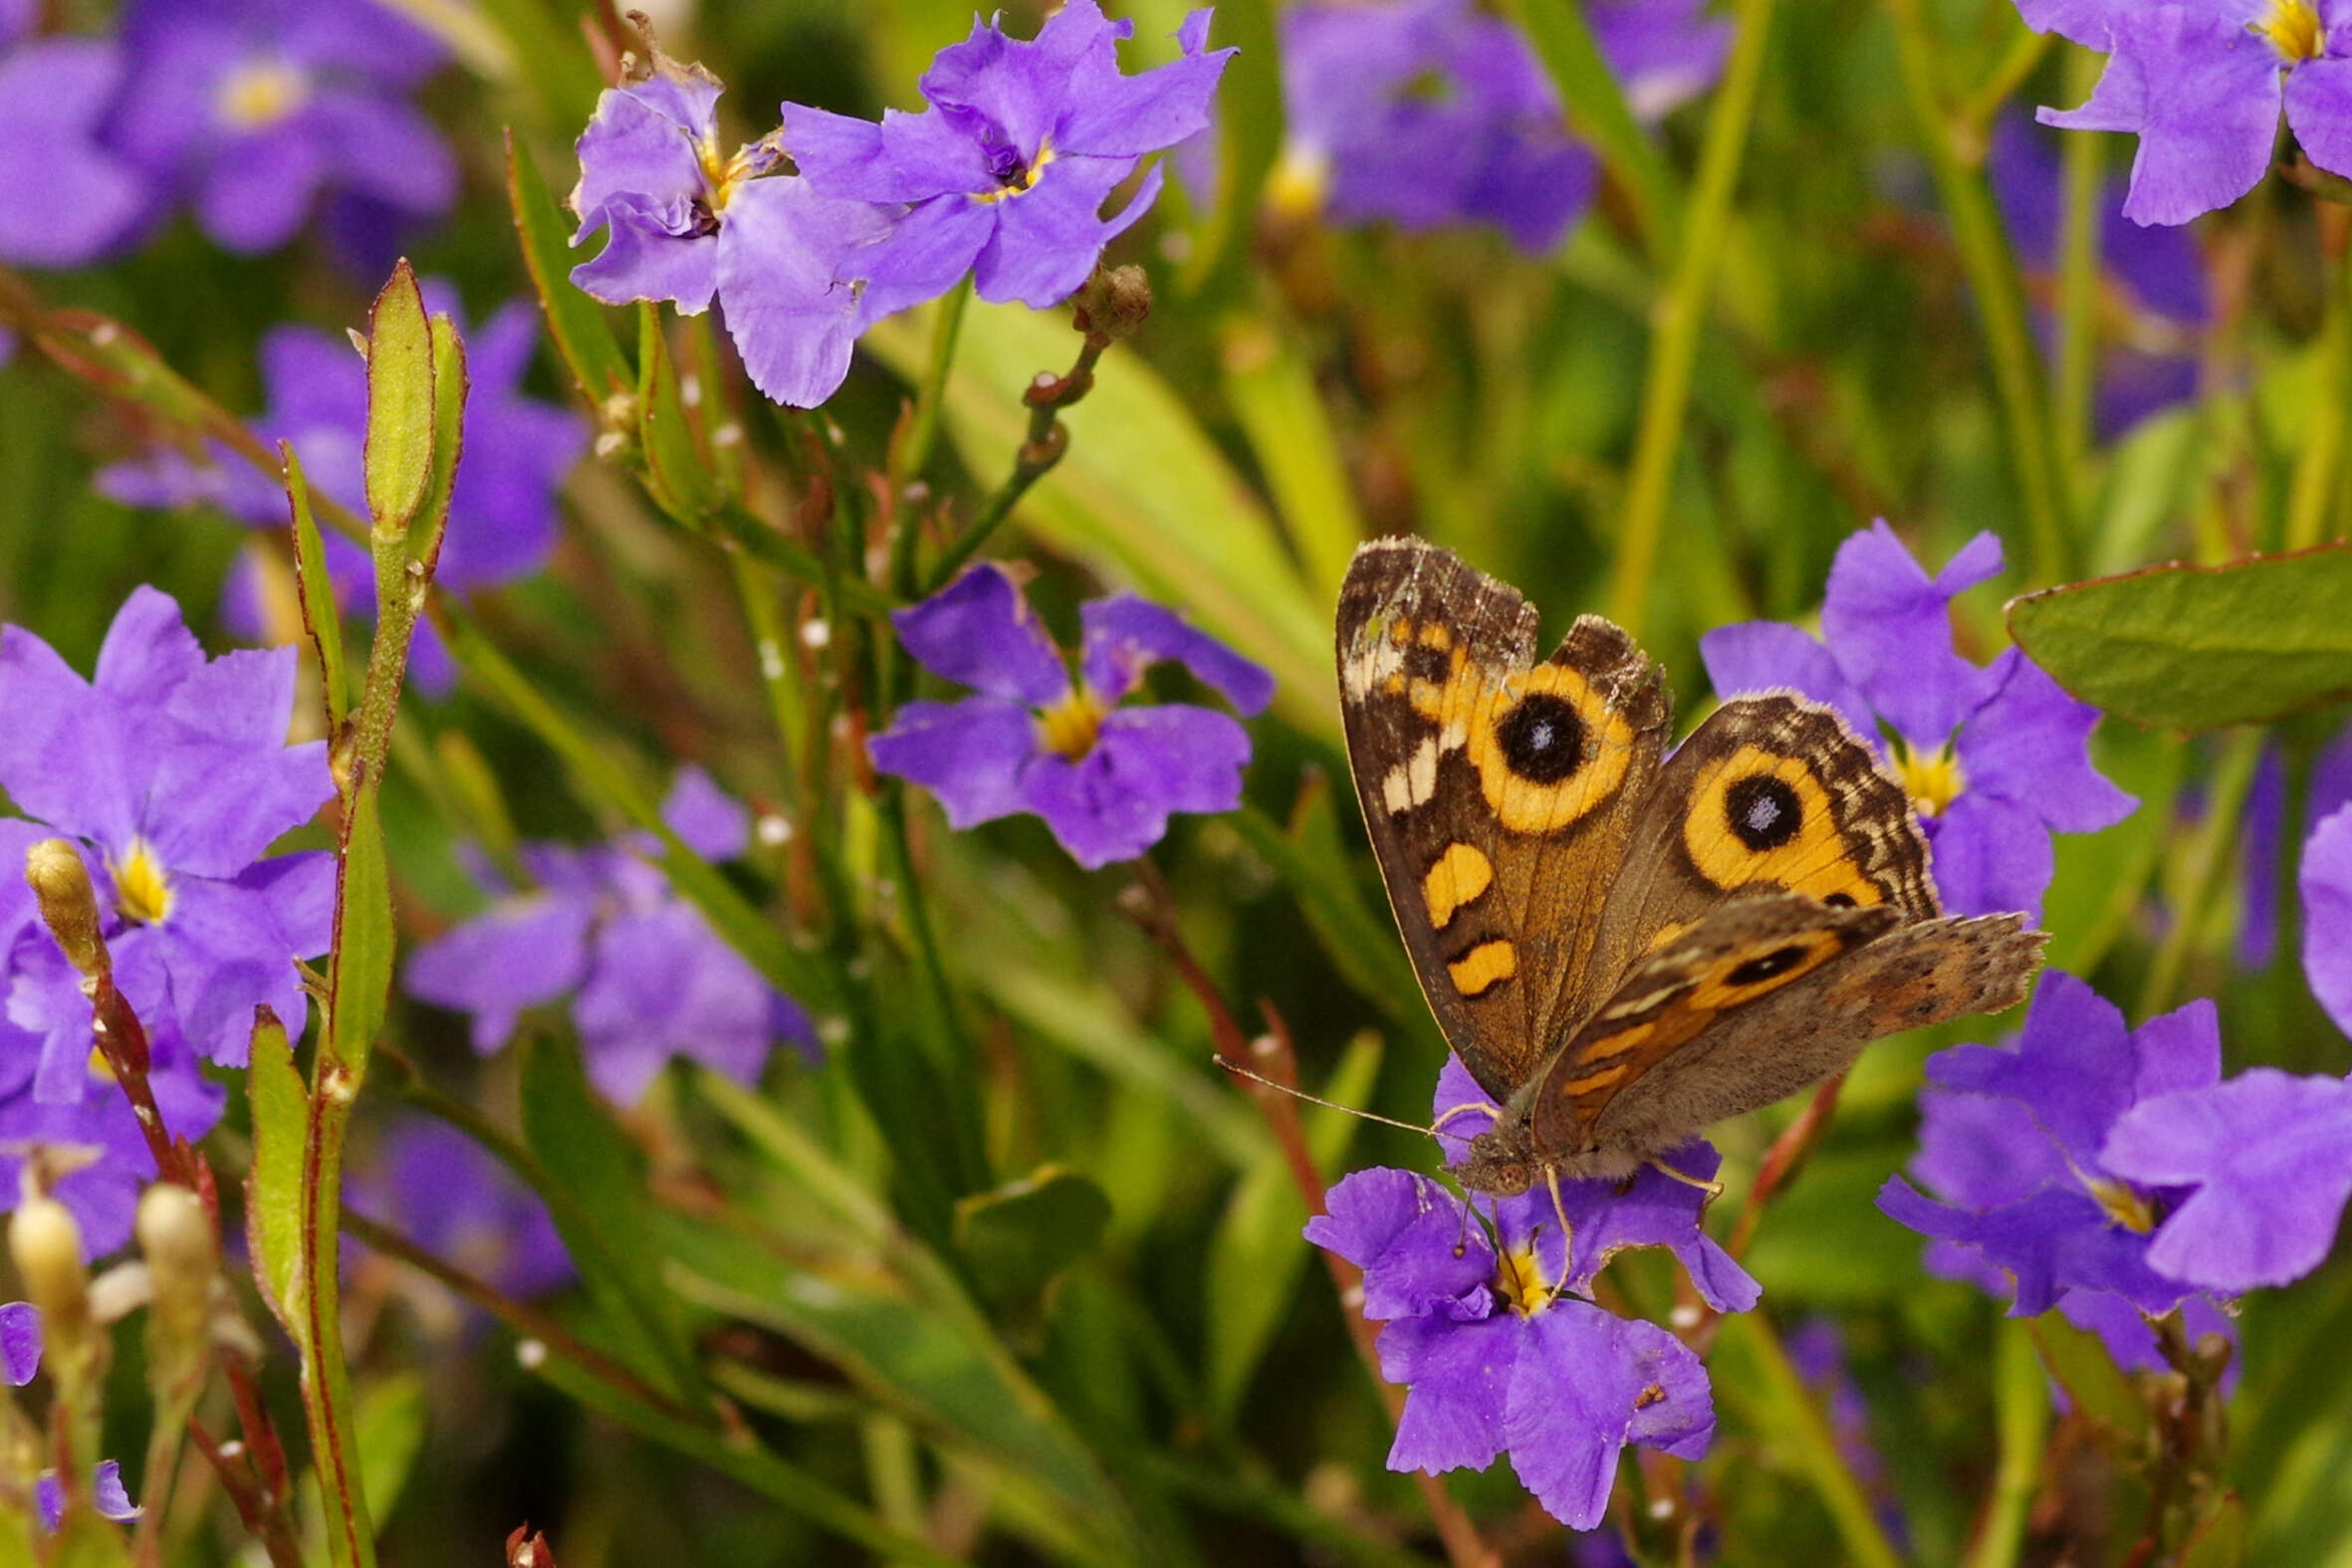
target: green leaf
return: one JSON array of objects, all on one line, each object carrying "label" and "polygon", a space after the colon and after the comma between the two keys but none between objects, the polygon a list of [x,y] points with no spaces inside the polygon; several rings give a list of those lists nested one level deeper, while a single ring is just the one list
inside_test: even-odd
[{"label": "green leaf", "polygon": [[[1208,1334],[1206,1392],[1209,1409],[1226,1422],[1235,1419],[1260,1361],[1287,1312],[1310,1250],[1300,1239],[1308,1215],[1288,1160],[1279,1149],[1269,1149],[1237,1184],[1211,1245],[1205,1278]],[[1377,1034],[1358,1034],[1319,1093],[1339,1105],[1354,1105],[1371,1096],[1383,1052]],[[1309,1147],[1319,1170],[1327,1173],[1341,1166],[1359,1120],[1339,1110],[1309,1105],[1302,1110]]]},{"label": "green leaf", "polygon": [[1370,906],[1358,890],[1353,863],[1341,845],[1328,777],[1316,773],[1303,780],[1289,831],[1248,804],[1230,818],[1253,849],[1275,869],[1299,905],[1311,931],[1349,986],[1377,1006],[1408,1039],[1435,1041],[1435,1024],[1392,920]]},{"label": "green leaf", "polygon": [[376,299],[370,314],[367,374],[368,402],[364,448],[364,488],[368,508],[375,527],[386,532],[405,532],[425,497],[435,461],[435,386],[433,336],[413,269],[402,259]]},{"label": "green leaf", "polygon": [[630,390],[634,380],[601,307],[570,283],[570,273],[575,261],[569,242],[573,226],[545,182],[535,161],[509,127],[506,134],[508,192],[526,266],[548,322],[556,347],[590,410],[601,418],[607,399]]},{"label": "green leaf", "polygon": [[448,315],[437,313],[430,320],[434,365],[435,428],[432,473],[421,512],[426,527],[412,531],[408,552],[410,559],[431,565],[437,562],[463,449],[464,412],[470,388],[464,344]]},{"label": "green leaf", "polygon": [[2175,563],[2027,594],[2008,605],[2008,627],[2019,645],[2072,695],[2139,724],[2197,731],[2271,720],[2352,695],[2352,544],[2340,543],[2277,557],[2254,557],[2212,567]]},{"label": "green leaf", "polygon": [[542,0],[480,0],[476,9],[502,37],[518,77],[528,84],[537,100],[542,127],[571,135],[591,116],[604,84],[575,12]]},{"label": "green leaf", "polygon": [[363,786],[352,794],[340,864],[334,930],[331,999],[321,1044],[322,1054],[358,1076],[386,1013],[395,944],[388,875],[377,790]]},{"label": "green leaf", "polygon": [[[1014,519],[1049,547],[1074,556],[1160,599],[1181,605],[1202,626],[1269,668],[1280,682],[1275,711],[1310,735],[1335,746],[1340,732],[1332,690],[1330,612],[1308,593],[1271,516],[1170,386],[1134,351],[1105,353],[1088,396],[1061,416],[1070,434],[1067,455],[1028,494]],[[975,301],[968,311],[946,400],[949,431],[967,465],[984,476],[1002,473],[1025,438],[1029,414],[1021,395],[1041,370],[1065,368],[1079,346],[1063,316]],[[900,317],[877,325],[863,342],[910,380],[924,367],[929,344],[916,324]]]},{"label": "green leaf", "polygon": [[305,1339],[301,1306],[303,1170],[309,1115],[307,1091],[294,1063],[288,1033],[267,1007],[259,1008],[252,1036],[247,1084],[254,1150],[247,1180],[247,1236],[255,1280],[267,1304],[299,1344]]},{"label": "green leaf", "polygon": [[1344,573],[1366,532],[1321,394],[1307,363],[1294,347],[1294,336],[1277,331],[1273,323],[1243,317],[1226,327],[1221,352],[1226,395],[1251,444],[1301,560],[1318,602],[1336,602]]},{"label": "green leaf", "polygon": [[661,322],[660,308],[650,302],[639,305],[637,401],[640,445],[645,459],[647,492],[674,520],[697,530],[724,499],[711,465],[697,447]]},{"label": "green leaf", "polygon": [[312,508],[310,490],[297,453],[291,443],[280,442],[279,450],[285,469],[296,555],[296,577],[304,622],[319,660],[330,737],[339,737],[351,703],[340,616],[333,583],[325,561],[323,543]]},{"label": "green leaf", "polygon": [[521,1101],[525,1144],[573,1202],[549,1210],[592,1297],[619,1332],[608,1337],[622,1359],[662,1392],[689,1399],[700,1381],[662,1281],[660,1256],[645,1244],[653,1207],[645,1191],[643,1151],[615,1124],[587,1081],[576,1044],[568,1037],[538,1031],[524,1041]]},{"label": "green leaf", "polygon": [[2249,1524],[2246,1506],[2234,1492],[2224,1492],[2202,1519],[2194,1525],[2178,1559],[2182,1568],[2238,1568],[2247,1559]]},{"label": "green leaf", "polygon": [[955,1240],[983,1290],[994,1300],[1013,1301],[1035,1296],[1060,1272],[1095,1248],[1112,1214],[1109,1200],[1092,1180],[1063,1166],[1049,1164],[1020,1180],[958,1200],[955,1206]]}]

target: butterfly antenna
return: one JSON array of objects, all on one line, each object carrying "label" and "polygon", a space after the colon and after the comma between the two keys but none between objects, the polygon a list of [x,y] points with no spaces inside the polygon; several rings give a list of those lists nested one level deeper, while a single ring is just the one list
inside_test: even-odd
[{"label": "butterfly antenna", "polygon": [[1566,1216],[1556,1166],[1546,1165],[1545,1172],[1547,1186],[1562,1232],[1562,1264],[1559,1276],[1552,1289],[1552,1295],[1556,1297],[1564,1292],[1573,1267],[1573,1228]]},{"label": "butterfly antenna", "polygon": [[1366,1120],[1427,1136],[1441,1136],[1435,1128],[1391,1118],[1316,1096],[1270,1078],[1237,1063],[1220,1054],[1213,1058],[1225,1070],[1294,1098]]}]

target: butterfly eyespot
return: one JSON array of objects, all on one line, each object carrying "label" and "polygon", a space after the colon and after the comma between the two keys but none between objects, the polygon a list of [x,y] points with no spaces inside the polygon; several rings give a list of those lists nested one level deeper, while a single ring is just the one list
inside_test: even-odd
[{"label": "butterfly eyespot", "polygon": [[1495,735],[1504,760],[1514,774],[1539,784],[1556,784],[1572,776],[1583,765],[1586,748],[1586,725],[1574,706],[1562,697],[1546,692],[1533,692],[1521,700],[1496,724]]},{"label": "butterfly eyespot", "polygon": [[1783,975],[1804,961],[1810,950],[1803,945],[1791,945],[1779,948],[1770,953],[1738,965],[1725,978],[1727,984],[1734,987],[1751,986]]},{"label": "butterfly eyespot", "polygon": [[1733,782],[1724,793],[1726,820],[1732,832],[1752,851],[1763,852],[1788,842],[1802,828],[1804,812],[1795,790],[1786,781],[1771,775],[1755,775]]},{"label": "butterfly eyespot", "polygon": [[1857,901],[1849,894],[1842,892],[1833,892],[1821,900],[1826,906],[1836,908],[1857,908]]}]

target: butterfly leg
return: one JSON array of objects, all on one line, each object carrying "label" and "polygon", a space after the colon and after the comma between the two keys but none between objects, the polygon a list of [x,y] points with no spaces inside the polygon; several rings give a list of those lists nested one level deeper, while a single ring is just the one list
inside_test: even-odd
[{"label": "butterfly leg", "polygon": [[1705,1180],[1692,1176],[1673,1167],[1660,1158],[1652,1158],[1648,1163],[1650,1167],[1677,1182],[1699,1189],[1707,1194],[1710,1201],[1721,1197],[1725,1191],[1724,1183],[1714,1180]]},{"label": "butterfly leg", "polygon": [[1573,1229],[1565,1214],[1556,1167],[1547,1165],[1545,1169],[1546,1181],[1562,1234],[1562,1258],[1559,1276],[1552,1286],[1551,1294],[1555,1297],[1564,1292],[1573,1267]]}]

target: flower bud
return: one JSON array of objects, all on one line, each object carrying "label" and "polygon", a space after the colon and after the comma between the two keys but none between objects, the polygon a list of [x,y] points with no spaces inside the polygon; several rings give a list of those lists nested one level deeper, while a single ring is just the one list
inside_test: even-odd
[{"label": "flower bud", "polygon": [[45,1340],[53,1360],[88,1342],[93,1329],[89,1295],[89,1281],[78,1225],[63,1204],[44,1195],[34,1194],[24,1197],[9,1225],[8,1245],[30,1301],[40,1311]]},{"label": "flower bud", "polygon": [[169,1319],[175,1330],[184,1324],[191,1335],[200,1334],[218,1264],[213,1223],[201,1199],[187,1188],[171,1183],[156,1183],[141,1196],[135,1218],[135,1233],[142,1254],[153,1276],[153,1309],[159,1319]]},{"label": "flower bud", "polygon": [[1107,345],[1129,337],[1149,316],[1153,304],[1149,278],[1142,268],[1131,264],[1095,272],[1077,294],[1073,325],[1091,340]]},{"label": "flower bud", "polygon": [[39,841],[27,850],[25,877],[36,896],[43,921],[74,968],[86,977],[98,977],[109,972],[109,958],[102,933],[99,906],[88,870],[74,845],[61,837]]}]

